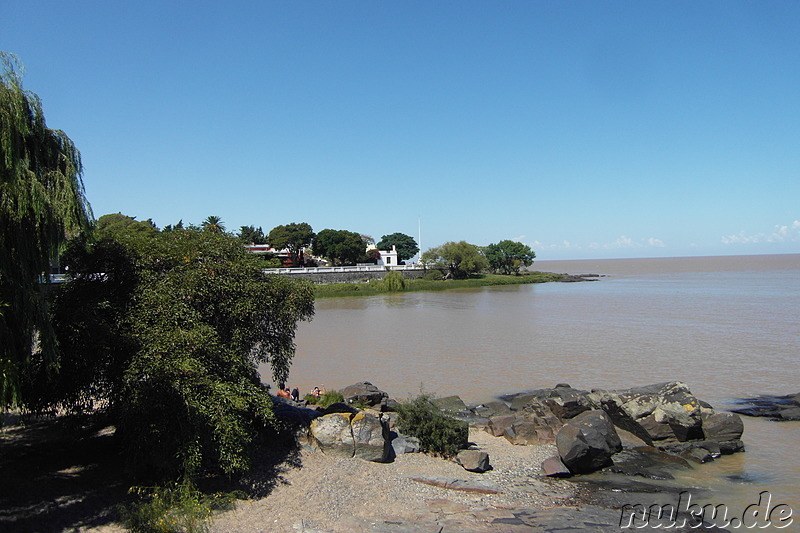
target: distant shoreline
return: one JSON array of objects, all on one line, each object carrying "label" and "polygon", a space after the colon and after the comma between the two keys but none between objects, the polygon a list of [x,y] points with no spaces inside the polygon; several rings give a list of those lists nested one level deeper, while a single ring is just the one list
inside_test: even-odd
[{"label": "distant shoreline", "polygon": [[362,296],[371,296],[383,294],[398,294],[406,292],[431,291],[478,288],[488,286],[516,285],[537,283],[560,282],[571,282],[592,281],[599,276],[594,274],[585,274],[577,275],[535,271],[512,275],[486,274],[467,279],[457,280],[439,280],[409,279],[405,280],[405,288],[401,291],[391,291],[382,286],[381,281],[373,281],[365,283],[335,283],[314,285],[315,298]]}]

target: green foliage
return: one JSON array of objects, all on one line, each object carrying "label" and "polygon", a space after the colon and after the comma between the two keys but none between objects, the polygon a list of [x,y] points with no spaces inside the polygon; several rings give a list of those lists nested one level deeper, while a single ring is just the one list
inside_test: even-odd
[{"label": "green foliage", "polygon": [[340,265],[355,264],[365,253],[365,245],[360,234],[345,230],[324,229],[318,233],[313,242],[313,250],[315,255],[325,257],[334,265]]},{"label": "green foliage", "polygon": [[251,225],[249,226],[241,226],[238,236],[240,240],[243,244],[251,244],[262,245],[268,243],[261,227],[256,228]]},{"label": "green foliage", "polygon": [[532,265],[535,257],[535,253],[530,247],[519,242],[508,240],[503,240],[496,244],[491,244],[484,248],[483,251],[493,271],[509,275],[512,274],[518,275],[522,266],[526,267]]},{"label": "green foliage", "polygon": [[189,480],[178,483],[155,487],[132,487],[129,492],[138,496],[138,501],[123,507],[121,511],[123,522],[127,528],[135,533],[203,533],[207,532],[214,513],[232,509],[234,500],[241,496],[235,493],[218,493],[207,495],[197,490]]},{"label": "green foliage", "polygon": [[212,215],[206,218],[202,223],[201,226],[204,230],[217,233],[224,233],[226,229],[222,220],[221,217]]},{"label": "green foliage", "polygon": [[321,396],[317,397],[310,395],[306,395],[306,401],[309,397],[314,400],[308,402],[311,404],[317,405],[321,407],[326,408],[335,403],[344,403],[344,398],[341,392],[335,391],[324,392]]},{"label": "green foliage", "polygon": [[112,239],[123,240],[129,238],[142,236],[147,237],[157,233],[158,229],[150,218],[146,221],[138,221],[133,217],[127,216],[120,213],[102,215],[97,221],[94,231],[94,236],[98,239]]},{"label": "green foliage", "polygon": [[167,475],[195,475],[202,472],[242,473],[248,466],[248,449],[258,431],[273,424],[271,401],[257,374],[257,363],[269,362],[275,382],[285,382],[294,351],[294,334],[297,321],[313,316],[313,296],[308,283],[263,274],[261,260],[246,252],[237,238],[220,232],[189,228],[124,242],[104,240],[94,244],[76,243],[67,256],[73,278],[62,290],[55,302],[56,323],[61,344],[60,375],[50,381],[34,374],[29,382],[39,407],[56,406],[73,410],[89,409],[93,400],[104,399],[122,442],[128,462],[136,471]]},{"label": "green foliage", "polygon": [[22,88],[20,61],[12,54],[0,52],[0,203],[0,299],[7,304],[0,318],[0,408],[25,400],[21,394],[21,377],[30,359],[36,335],[44,364],[50,372],[55,370],[55,338],[50,324],[44,291],[39,282],[42,273],[49,273],[51,262],[59,253],[67,234],[88,233],[93,217],[84,193],[80,153],[64,132],[47,128],[39,96]]},{"label": "green foliage", "polygon": [[383,235],[381,241],[375,246],[380,250],[391,250],[393,245],[396,246],[399,260],[404,261],[410,259],[419,252],[419,248],[414,238],[402,233],[394,233],[390,235]]},{"label": "green foliage", "polygon": [[446,457],[452,457],[468,445],[468,423],[445,416],[441,410],[430,402],[430,396],[423,394],[414,399],[401,403],[397,406],[398,418],[397,427],[403,434],[418,438],[420,442],[420,447],[423,452],[430,453]]},{"label": "green foliage", "polygon": [[382,281],[383,286],[385,291],[392,292],[399,292],[405,290],[406,286],[406,281],[401,272],[395,271],[389,271],[385,276]]},{"label": "green foliage", "polygon": [[424,274],[422,279],[428,281],[436,281],[441,280],[445,277],[440,270],[429,270]]},{"label": "green foliage", "polygon": [[480,248],[464,241],[458,242],[448,242],[438,247],[432,248],[424,253],[421,260],[425,265],[448,269],[453,278],[462,279],[483,271],[489,269],[489,264],[486,258],[482,253]]},{"label": "green foliage", "polygon": [[277,250],[288,250],[294,265],[302,266],[302,252],[304,248],[310,246],[315,236],[311,226],[304,222],[277,226],[270,231],[267,237],[267,243],[273,248]]}]

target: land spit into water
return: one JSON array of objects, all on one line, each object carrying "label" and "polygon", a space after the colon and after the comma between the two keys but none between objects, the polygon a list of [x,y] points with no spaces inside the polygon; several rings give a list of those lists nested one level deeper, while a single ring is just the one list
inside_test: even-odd
[{"label": "land spit into water", "polygon": [[573,282],[592,281],[602,276],[595,274],[574,274],[528,271],[515,275],[483,274],[466,279],[451,280],[405,279],[405,286],[401,291],[393,290],[387,287],[379,280],[364,279],[359,282],[343,283],[317,283],[314,287],[315,297],[371,296],[396,292],[435,291],[476,288],[490,286],[515,285],[556,282]]}]

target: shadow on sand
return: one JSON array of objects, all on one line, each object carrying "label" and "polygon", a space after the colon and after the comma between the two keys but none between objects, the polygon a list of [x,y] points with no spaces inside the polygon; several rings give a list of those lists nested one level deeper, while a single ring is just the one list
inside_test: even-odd
[{"label": "shadow on sand", "polygon": [[[137,482],[126,472],[113,427],[103,423],[101,417],[95,416],[67,416],[34,419],[0,428],[0,532],[48,532],[78,530],[115,525],[121,529],[119,507],[133,500],[127,490]],[[253,470],[243,479],[235,480],[218,477],[205,478],[198,483],[201,490],[216,491],[237,490],[256,498],[266,495],[277,485],[285,482],[283,474],[290,469],[301,466],[299,450],[294,441],[283,436],[274,436],[259,443],[254,452]]]}]

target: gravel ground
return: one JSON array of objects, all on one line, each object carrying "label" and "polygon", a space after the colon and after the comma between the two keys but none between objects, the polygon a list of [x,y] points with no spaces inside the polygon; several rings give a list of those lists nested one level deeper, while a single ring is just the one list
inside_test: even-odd
[{"label": "gravel ground", "polygon": [[[211,525],[214,532],[253,532],[436,531],[532,531],[529,527],[514,524],[516,519],[512,511],[549,508],[574,505],[574,486],[567,481],[544,478],[539,475],[541,461],[555,453],[555,446],[514,446],[504,439],[494,437],[483,431],[471,429],[470,440],[489,455],[493,469],[483,474],[468,472],[456,463],[422,454],[401,454],[393,463],[381,464],[355,459],[332,458],[317,451],[302,450],[299,458],[303,467],[284,466],[279,481],[265,498],[239,502],[234,510],[219,515]],[[498,494],[475,494],[423,484],[410,478],[431,476],[465,480],[495,485],[502,491]]]}]

